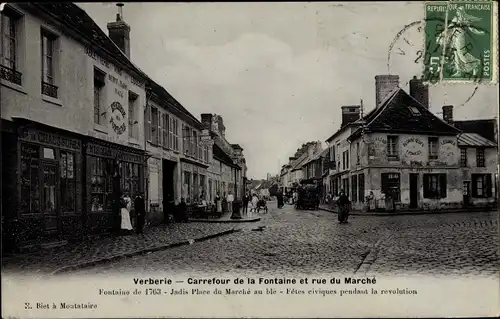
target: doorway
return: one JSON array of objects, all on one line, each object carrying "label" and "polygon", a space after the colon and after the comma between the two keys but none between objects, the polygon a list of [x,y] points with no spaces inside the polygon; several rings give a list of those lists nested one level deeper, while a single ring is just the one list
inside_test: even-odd
[{"label": "doorway", "polygon": [[176,164],[178,163],[164,159],[162,161],[162,188],[163,192],[162,196],[163,200],[163,212],[164,216],[163,221],[166,222],[169,220],[167,215],[173,215],[173,211],[175,206],[175,175],[174,175]]},{"label": "doorway", "polygon": [[45,241],[49,241],[58,240],[59,232],[59,213],[58,196],[59,192],[57,180],[58,180],[58,166],[57,162],[42,161],[42,178],[41,185],[42,189],[41,204],[43,216],[43,235]]},{"label": "doorway", "polygon": [[417,208],[418,206],[418,174],[410,174],[410,208]]},{"label": "doorway", "polygon": [[463,202],[464,206],[469,206],[470,204],[470,186],[471,182],[469,181],[464,181],[463,184]]}]

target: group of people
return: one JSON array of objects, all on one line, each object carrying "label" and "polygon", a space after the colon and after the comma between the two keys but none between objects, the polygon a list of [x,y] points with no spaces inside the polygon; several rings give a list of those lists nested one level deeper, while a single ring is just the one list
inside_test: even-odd
[{"label": "group of people", "polygon": [[254,192],[251,196],[250,193],[246,193],[243,198],[242,202],[243,206],[242,208],[242,212],[244,215],[248,214],[248,208],[250,205],[250,212],[259,212],[259,202],[264,205],[265,205],[265,200],[263,197],[262,199],[255,193]]},{"label": "group of people", "polygon": [[137,234],[143,234],[143,229],[144,229],[146,214],[144,194],[140,191],[135,197],[132,204],[132,198],[127,194],[123,194],[120,198],[119,202],[120,206],[120,211],[121,221],[120,226],[121,234],[128,234],[133,233],[134,229],[132,223],[131,212],[134,211],[136,220],[135,224],[136,228],[135,230]]}]

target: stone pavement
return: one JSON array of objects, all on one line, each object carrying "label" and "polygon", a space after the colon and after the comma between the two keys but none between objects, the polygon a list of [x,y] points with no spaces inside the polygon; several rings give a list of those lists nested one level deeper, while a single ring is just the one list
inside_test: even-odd
[{"label": "stone pavement", "polygon": [[203,240],[214,236],[226,234],[240,230],[243,226],[237,228],[238,224],[179,223],[175,224],[163,225],[146,229],[143,236],[133,234],[126,236],[110,237],[83,241],[78,243],[73,243],[60,247],[38,251],[33,253],[3,258],[2,263],[2,273],[19,273],[34,273],[47,274],[66,271],[87,264],[97,264],[101,262],[133,256],[138,254],[160,250],[183,244],[191,244],[197,240]]},{"label": "stone pavement", "polygon": [[351,216],[349,224],[337,224],[336,215],[323,211],[296,211],[290,205],[281,210],[273,209],[266,215],[262,215],[262,220],[245,228],[240,232],[187,246],[179,247],[79,271],[75,273],[88,275],[124,273],[142,273],[196,275],[206,276],[225,273],[246,276],[293,276],[340,273],[355,274],[373,274],[392,273],[428,275],[452,274],[497,276],[500,264],[499,249],[500,243],[498,213],[494,212],[399,216]]},{"label": "stone pavement", "polygon": [[[427,210],[407,210],[403,211],[399,210],[395,212],[375,211],[368,212],[366,211],[351,211],[349,215],[366,216],[383,216],[406,215],[411,215],[434,214],[457,213],[467,213],[491,211],[496,211],[496,208],[480,208],[473,207],[469,208],[462,208],[442,210],[433,210],[435,211]],[[336,213],[338,212],[326,204],[320,204],[318,209],[329,212]]]}]

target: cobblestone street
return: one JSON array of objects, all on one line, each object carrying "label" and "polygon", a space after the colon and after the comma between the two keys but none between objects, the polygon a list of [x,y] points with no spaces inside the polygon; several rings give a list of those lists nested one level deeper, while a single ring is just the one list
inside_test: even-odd
[{"label": "cobblestone street", "polygon": [[424,275],[497,275],[499,267],[499,239],[498,216],[496,212],[435,214],[408,216],[351,216],[349,224],[338,225],[335,214],[323,211],[295,211],[291,205],[279,210],[274,208],[257,223],[248,224],[239,232],[186,246],[178,247],[78,271],[77,274],[106,274],[147,272],[208,275],[228,272],[240,275],[320,274],[338,272],[363,274],[408,274],[412,273]]}]

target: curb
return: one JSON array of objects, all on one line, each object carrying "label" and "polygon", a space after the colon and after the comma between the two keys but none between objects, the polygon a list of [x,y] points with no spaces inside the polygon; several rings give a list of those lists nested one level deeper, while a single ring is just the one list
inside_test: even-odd
[{"label": "curb", "polygon": [[[383,213],[354,213],[352,212],[348,214],[351,216],[394,216],[415,215],[419,215],[440,214],[463,213],[476,213],[493,212],[497,210],[495,209],[486,209],[482,210],[472,210],[466,211],[468,210],[452,211],[429,211],[409,212],[405,212]],[[330,212],[336,214],[338,213],[336,212],[328,209],[320,208],[318,209],[320,210]]]},{"label": "curb", "polygon": [[260,216],[256,218],[248,219],[231,219],[227,220],[205,219],[189,219],[190,222],[195,223],[246,223],[257,222],[261,220]]},{"label": "curb", "polygon": [[135,251],[118,255],[103,258],[95,260],[67,266],[62,267],[51,272],[50,275],[57,275],[68,272],[97,265],[120,260],[149,253],[154,252],[165,250],[172,248],[188,245],[190,245],[196,242],[200,242],[214,238],[238,232],[243,229],[234,228],[229,230],[209,235],[194,239],[186,240],[179,242]]}]

